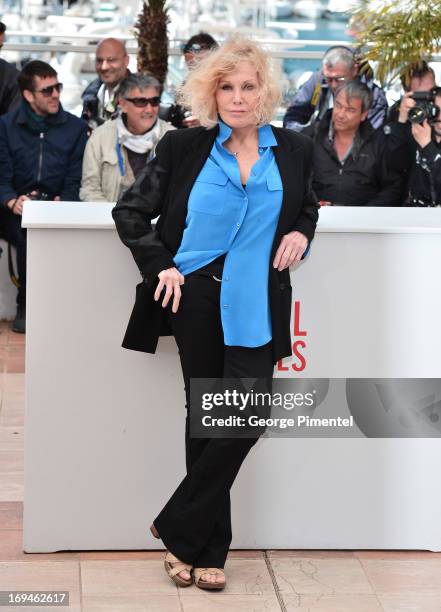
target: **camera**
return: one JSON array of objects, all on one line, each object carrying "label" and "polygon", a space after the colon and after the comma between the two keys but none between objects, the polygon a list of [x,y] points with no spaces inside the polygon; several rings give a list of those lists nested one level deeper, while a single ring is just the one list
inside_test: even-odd
[{"label": "camera", "polygon": [[[91,98],[83,100],[83,110],[81,115],[81,119],[87,123],[89,127],[88,135],[90,136],[91,132],[95,129],[101,125],[105,123],[106,120],[102,117],[99,116],[99,103],[97,98]],[[119,111],[116,108],[115,112],[110,115],[109,119],[115,119]]]},{"label": "camera", "polygon": [[415,92],[411,97],[416,103],[414,107],[409,110],[408,118],[411,123],[415,123],[422,124],[427,119],[429,124],[437,120],[440,113],[440,108],[434,103],[436,90],[432,90],[428,92]]},{"label": "camera", "polygon": [[175,104],[161,103],[159,111],[159,117],[163,120],[170,123],[175,127],[180,128],[184,127],[183,120],[189,115],[191,115],[191,112],[185,110],[181,105]]},{"label": "camera", "polygon": [[28,193],[26,193],[26,195],[29,199],[33,200],[42,201],[52,200],[53,198],[47,193],[39,189],[35,189]]}]

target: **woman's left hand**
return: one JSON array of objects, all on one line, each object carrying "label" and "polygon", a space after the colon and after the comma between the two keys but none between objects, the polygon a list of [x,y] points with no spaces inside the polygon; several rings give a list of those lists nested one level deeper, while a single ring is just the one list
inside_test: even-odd
[{"label": "woman's left hand", "polygon": [[274,258],[273,267],[281,271],[287,268],[295,262],[300,260],[308,245],[308,240],[300,231],[294,231],[284,235]]}]

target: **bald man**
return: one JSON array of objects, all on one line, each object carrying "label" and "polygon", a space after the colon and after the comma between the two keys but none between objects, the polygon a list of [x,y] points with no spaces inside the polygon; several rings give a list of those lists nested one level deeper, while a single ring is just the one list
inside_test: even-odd
[{"label": "bald man", "polygon": [[128,69],[129,59],[124,42],[114,38],[108,38],[101,41],[97,46],[95,64],[98,77],[89,84],[82,94],[83,104],[82,118],[88,123],[91,129],[116,116],[117,104],[117,93],[120,83],[130,73]]}]

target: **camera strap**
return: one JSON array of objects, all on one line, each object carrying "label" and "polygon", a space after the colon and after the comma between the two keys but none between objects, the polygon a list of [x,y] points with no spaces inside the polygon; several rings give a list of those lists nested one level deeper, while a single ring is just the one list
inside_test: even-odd
[{"label": "camera strap", "polygon": [[321,84],[320,77],[314,89],[311,100],[311,106],[316,107],[319,101],[321,93],[321,88],[322,90]]},{"label": "camera strap", "polygon": [[14,268],[12,254],[12,247],[10,243],[8,243],[8,265],[9,273],[12,283],[19,289],[20,285],[17,274],[15,273]]},{"label": "camera strap", "polygon": [[437,206],[437,200],[435,187],[433,177],[433,175],[431,171],[429,174],[430,187],[432,203],[433,206]]}]

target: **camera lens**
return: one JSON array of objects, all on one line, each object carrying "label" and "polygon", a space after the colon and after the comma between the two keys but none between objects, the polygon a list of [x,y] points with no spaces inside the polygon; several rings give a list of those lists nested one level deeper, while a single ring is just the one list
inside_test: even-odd
[{"label": "camera lens", "polygon": [[409,110],[408,117],[410,122],[422,124],[427,117],[427,113],[426,109],[420,106],[416,106]]}]

